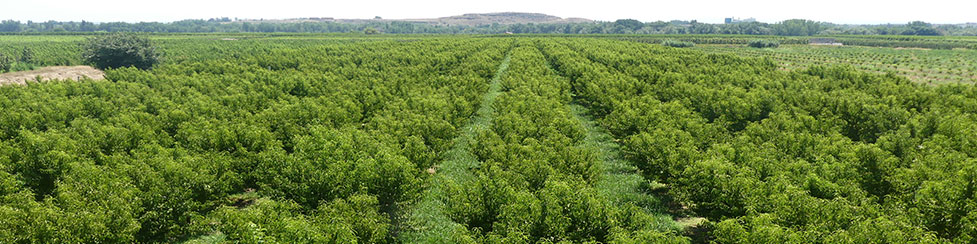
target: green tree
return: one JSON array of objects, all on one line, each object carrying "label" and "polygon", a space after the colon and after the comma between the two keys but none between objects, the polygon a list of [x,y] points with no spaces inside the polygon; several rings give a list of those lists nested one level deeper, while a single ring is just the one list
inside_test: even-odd
[{"label": "green tree", "polygon": [[0,32],[20,32],[22,28],[21,24],[19,21],[9,20],[3,20],[0,24]]},{"label": "green tree", "polygon": [[906,25],[906,30],[903,31],[902,35],[915,35],[934,36],[943,35],[930,24],[925,22],[919,21],[913,21]]},{"label": "green tree", "polygon": [[28,64],[32,64],[34,61],[34,54],[33,50],[28,47],[25,47],[21,53],[20,62]]},{"label": "green tree", "polygon": [[777,41],[768,40],[762,39],[756,39],[758,40],[753,40],[748,43],[748,46],[755,48],[774,48],[779,47],[780,43]]},{"label": "green tree", "polygon": [[11,70],[12,64],[11,58],[1,53],[0,54],[0,72],[7,72]]},{"label": "green tree", "polygon": [[633,31],[637,30],[643,27],[644,27],[644,23],[640,21],[632,19],[620,19],[616,21],[615,20],[615,25],[628,30]]},{"label": "green tree", "polygon": [[692,42],[684,41],[673,40],[669,39],[670,40],[664,40],[662,43],[663,46],[674,47],[679,48],[692,47],[696,45]]},{"label": "green tree", "polygon": [[817,34],[827,28],[819,22],[809,20],[797,19],[792,19],[790,20],[786,20],[776,24],[771,25],[772,28],[775,35],[790,36],[809,36]]},{"label": "green tree", "polygon": [[83,59],[87,62],[101,69],[109,68],[134,67],[141,69],[150,69],[160,61],[159,53],[156,50],[156,48],[148,38],[144,38],[131,33],[118,33],[89,39],[83,48]]}]

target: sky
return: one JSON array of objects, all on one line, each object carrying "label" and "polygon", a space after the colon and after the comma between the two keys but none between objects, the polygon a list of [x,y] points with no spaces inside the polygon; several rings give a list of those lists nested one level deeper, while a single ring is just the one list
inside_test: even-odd
[{"label": "sky", "polygon": [[370,18],[378,16],[388,19],[443,17],[468,13],[509,12],[533,12],[565,17],[577,17],[607,21],[629,18],[648,22],[662,20],[695,20],[708,23],[721,23],[725,17],[752,18],[768,23],[797,18],[844,24],[869,24],[902,23],[918,20],[934,23],[956,23],[977,22],[977,0],[928,0],[924,1],[888,0],[809,0],[805,1],[787,0],[603,0],[560,0],[556,1],[508,0],[474,1],[448,0],[345,0],[341,1],[321,0],[264,0],[260,1],[250,0],[0,0],[0,19],[26,21],[78,21],[83,20],[95,22],[168,22],[187,19],[203,19],[219,17],[258,19],[300,18],[305,17]]}]

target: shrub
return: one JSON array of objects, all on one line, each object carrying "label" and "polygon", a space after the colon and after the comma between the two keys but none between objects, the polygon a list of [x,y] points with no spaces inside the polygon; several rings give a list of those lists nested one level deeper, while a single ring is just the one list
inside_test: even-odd
[{"label": "shrub", "polygon": [[674,40],[668,39],[670,40],[663,40],[662,45],[670,47],[682,48],[689,47],[693,47],[695,44],[693,42],[681,41]]},{"label": "shrub", "polygon": [[159,62],[159,55],[149,39],[140,37],[131,33],[117,33],[104,36],[92,38],[88,40],[83,49],[83,59],[87,62],[101,69],[109,68],[134,67],[141,69],[149,69]]},{"label": "shrub", "polygon": [[777,41],[768,40],[762,39],[757,39],[749,42],[748,45],[749,47],[760,48],[774,48],[779,47],[780,43]]}]

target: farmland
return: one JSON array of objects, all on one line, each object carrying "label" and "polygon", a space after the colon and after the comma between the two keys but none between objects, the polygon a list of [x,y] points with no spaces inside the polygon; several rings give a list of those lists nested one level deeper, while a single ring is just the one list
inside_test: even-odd
[{"label": "farmland", "polygon": [[773,59],[786,69],[804,69],[813,66],[834,64],[839,65],[851,65],[857,69],[868,72],[881,74],[892,73],[906,77],[915,82],[931,84],[954,83],[977,83],[977,51],[968,49],[948,50],[937,50],[914,48],[895,48],[851,46],[838,47],[830,46],[795,45],[785,45],[778,48],[770,48],[764,49],[750,48],[743,45],[699,45],[697,49],[711,53],[728,53],[742,56]]},{"label": "farmland", "polygon": [[[977,93],[973,49],[896,49],[885,45],[947,46],[972,44],[971,39],[850,39],[879,47],[813,47],[783,39],[780,48],[746,48],[747,38],[708,36],[590,36],[436,35],[186,34],[149,36],[163,54],[163,62],[151,70],[125,68],[105,70],[105,80],[53,81],[0,86],[0,243],[214,243],[684,243],[710,241],[721,243],[946,243],[977,242]],[[0,53],[15,53],[30,46],[38,66],[81,65],[79,45],[87,37],[80,35],[0,35]],[[672,48],[659,45],[664,38],[697,43],[693,48]]]}]

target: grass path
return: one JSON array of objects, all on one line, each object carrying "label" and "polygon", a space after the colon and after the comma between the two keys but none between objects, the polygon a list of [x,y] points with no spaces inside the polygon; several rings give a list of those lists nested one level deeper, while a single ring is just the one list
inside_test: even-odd
[{"label": "grass path", "polygon": [[[661,231],[677,231],[686,236],[692,238],[692,243],[707,243],[707,238],[699,227],[706,219],[695,216],[688,216],[687,212],[676,209],[676,202],[668,196],[663,193],[668,187],[657,182],[645,180],[636,166],[621,157],[620,145],[606,129],[597,124],[587,107],[573,101],[569,106],[574,116],[586,130],[586,137],[580,146],[593,148],[598,150],[602,172],[602,179],[595,184],[599,193],[616,205],[634,204],[650,215],[655,217],[655,228]],[[561,71],[555,69],[548,60],[549,67],[557,74],[565,77]]]},{"label": "grass path", "polygon": [[[588,108],[575,102],[572,102],[568,105],[575,119],[579,121],[586,131],[584,142],[577,146],[597,149],[602,173],[601,180],[597,182],[595,186],[599,193],[614,204],[618,206],[632,204],[639,207],[656,219],[655,228],[661,231],[682,231],[685,227],[672,216],[666,202],[651,191],[665,187],[657,182],[648,182],[639,173],[639,169],[627,161],[621,158],[620,146],[615,139],[607,130],[596,123]],[[559,76],[566,78],[565,74],[553,66],[548,58],[546,62],[550,71]],[[542,54],[547,55],[541,48],[537,47]]]},{"label": "grass path", "polygon": [[470,169],[479,166],[479,161],[471,152],[471,147],[478,132],[487,128],[491,125],[494,112],[492,105],[497,97],[501,94],[501,80],[508,67],[512,54],[507,54],[491,81],[489,91],[483,95],[482,100],[476,113],[470,124],[462,128],[460,135],[453,140],[452,148],[446,152],[445,160],[434,169],[435,174],[429,181],[428,188],[420,200],[406,216],[406,222],[402,232],[399,237],[403,243],[455,243],[472,241],[462,239],[467,231],[466,227],[451,220],[445,211],[443,199],[445,193],[442,187],[447,182],[457,182],[461,183],[472,180],[474,176]]},{"label": "grass path", "polygon": [[595,186],[599,193],[616,205],[622,205],[633,204],[639,207],[656,218],[656,229],[663,231],[674,230],[681,230],[680,226],[667,211],[665,204],[657,197],[648,192],[653,189],[663,187],[655,182],[648,182],[638,173],[638,169],[620,157],[620,146],[604,128],[599,126],[589,114],[589,110],[580,104],[570,104],[574,116],[586,130],[586,137],[580,146],[597,149],[603,174],[600,181]]}]

